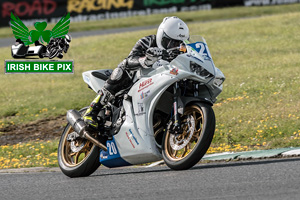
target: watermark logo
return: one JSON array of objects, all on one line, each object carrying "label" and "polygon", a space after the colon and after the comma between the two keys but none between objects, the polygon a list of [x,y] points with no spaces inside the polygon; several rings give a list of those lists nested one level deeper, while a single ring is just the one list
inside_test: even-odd
[{"label": "watermark logo", "polygon": [[39,57],[40,58],[47,58],[52,59],[56,57],[62,59],[64,54],[68,52],[71,40],[71,37],[68,33],[70,25],[70,13],[69,13],[62,17],[54,27],[50,30],[46,30],[47,26],[47,21],[36,22],[34,25],[35,29],[30,31],[18,17],[11,13],[11,21],[10,21],[13,34],[16,39],[16,43],[12,45],[11,50],[11,54],[13,58],[18,59],[22,58],[26,60],[5,60],[5,73],[73,73],[73,61],[67,60],[69,61],[64,60],[60,61],[56,60],[47,61],[43,60],[27,60],[27,59]]},{"label": "watermark logo", "polygon": [[41,60],[37,61],[33,60],[21,60],[23,61],[15,60],[5,60],[5,73],[74,73],[73,62],[72,60],[65,60],[61,61],[53,60]]}]

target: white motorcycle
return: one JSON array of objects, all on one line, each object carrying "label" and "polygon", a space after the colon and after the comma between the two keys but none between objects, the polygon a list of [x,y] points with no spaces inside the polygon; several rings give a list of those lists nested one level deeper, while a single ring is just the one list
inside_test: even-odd
[{"label": "white motorcycle", "polygon": [[[206,42],[201,36],[192,36],[179,47],[169,51],[168,57],[158,61],[149,69],[141,69],[135,73],[132,86],[117,93],[114,101],[103,107],[98,116],[99,123],[101,128],[98,133],[89,131],[81,116],[86,111],[87,107],[79,111],[72,110],[68,111],[67,116],[68,123],[63,132],[58,146],[58,163],[63,173],[70,177],[89,176],[102,164],[110,168],[154,162],[163,159],[167,166],[175,170],[182,170],[191,168],[204,156],[212,141],[215,129],[215,116],[212,107],[217,97],[222,91],[225,78],[223,74],[214,64]],[[83,72],[83,78],[90,88],[97,93],[103,86],[113,70],[95,70]]]}]

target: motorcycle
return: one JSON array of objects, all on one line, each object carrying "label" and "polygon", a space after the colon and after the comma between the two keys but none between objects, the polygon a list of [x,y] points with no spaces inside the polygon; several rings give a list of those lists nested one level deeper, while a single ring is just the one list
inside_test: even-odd
[{"label": "motorcycle", "polygon": [[48,45],[47,46],[46,52],[46,56],[50,58],[48,59],[52,59],[56,57],[57,57],[61,59],[63,58],[63,53],[67,53],[68,49],[69,49],[69,45],[71,41],[71,36],[68,34],[66,34],[64,38],[51,38]]},{"label": "motorcycle", "polygon": [[[142,68],[135,72],[132,85],[118,92],[115,96],[115,100],[103,107],[98,116],[100,127],[99,131],[90,131],[81,117],[89,107],[82,108],[79,112],[71,109],[67,113],[67,123],[60,140],[58,150],[58,161],[60,168],[64,174],[70,177],[79,177],[91,175],[101,164],[110,168],[154,162],[163,159],[167,166],[175,170],[183,170],[191,168],[204,156],[212,141],[215,129],[215,116],[212,107],[217,97],[222,92],[225,75],[215,66],[205,39],[200,36],[192,36],[180,46],[170,50],[149,69]],[[82,74],[84,82],[96,93],[102,88],[112,71],[111,69],[86,71]]]},{"label": "motorcycle", "polygon": [[49,57],[49,59],[53,59],[53,58],[57,57],[61,59],[63,58],[63,53],[67,53],[72,37],[68,34],[66,34],[64,38],[51,38],[49,44],[45,46],[46,45],[41,44],[38,40],[34,42],[35,46],[25,46],[23,41],[20,40],[22,39],[17,39],[15,44],[11,46],[11,54],[13,58],[24,58],[28,56],[39,56],[39,58]]},{"label": "motorcycle", "polygon": [[11,46],[11,54],[13,58],[24,58],[28,56],[39,56],[39,58],[43,58],[45,57],[46,47],[38,41],[35,42],[35,46],[25,46],[24,42],[20,39],[17,39],[15,44]]}]

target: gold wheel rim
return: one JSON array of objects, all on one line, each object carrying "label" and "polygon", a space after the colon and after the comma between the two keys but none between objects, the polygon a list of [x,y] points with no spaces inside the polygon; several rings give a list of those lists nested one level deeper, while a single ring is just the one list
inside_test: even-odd
[{"label": "gold wheel rim", "polygon": [[83,144],[84,144],[83,148],[81,149],[77,152],[73,152],[71,148],[71,142],[67,141],[67,136],[71,133],[75,131],[73,129],[70,125],[63,139],[63,142],[61,147],[62,157],[63,162],[69,167],[75,167],[79,165],[86,160],[89,155],[90,154],[93,147],[93,143],[85,139],[81,138],[77,138],[74,145],[77,147],[78,147]]},{"label": "gold wheel rim", "polygon": [[201,134],[202,136],[203,124],[203,113],[201,109],[197,106],[191,106],[186,108],[185,113],[181,116],[182,124],[181,131],[183,132],[179,135],[176,135],[176,136],[167,131],[166,135],[165,144],[165,150],[167,157],[171,160],[175,161],[179,161],[183,159],[189,155],[195,148],[200,140]]}]

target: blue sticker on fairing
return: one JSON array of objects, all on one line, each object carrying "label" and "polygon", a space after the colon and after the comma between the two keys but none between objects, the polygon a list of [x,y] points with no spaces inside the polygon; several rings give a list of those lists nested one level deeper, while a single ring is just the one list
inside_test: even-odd
[{"label": "blue sticker on fairing", "polygon": [[111,168],[116,167],[126,166],[131,165],[131,164],[122,159],[120,155],[116,144],[113,137],[113,139],[106,142],[107,150],[108,151],[101,150],[100,153],[100,163],[107,167]]},{"label": "blue sticker on fairing", "polygon": [[187,44],[190,46],[197,52],[201,55],[205,55],[209,58],[211,59],[212,58],[207,45],[205,43],[201,42],[197,42],[195,43]]}]

